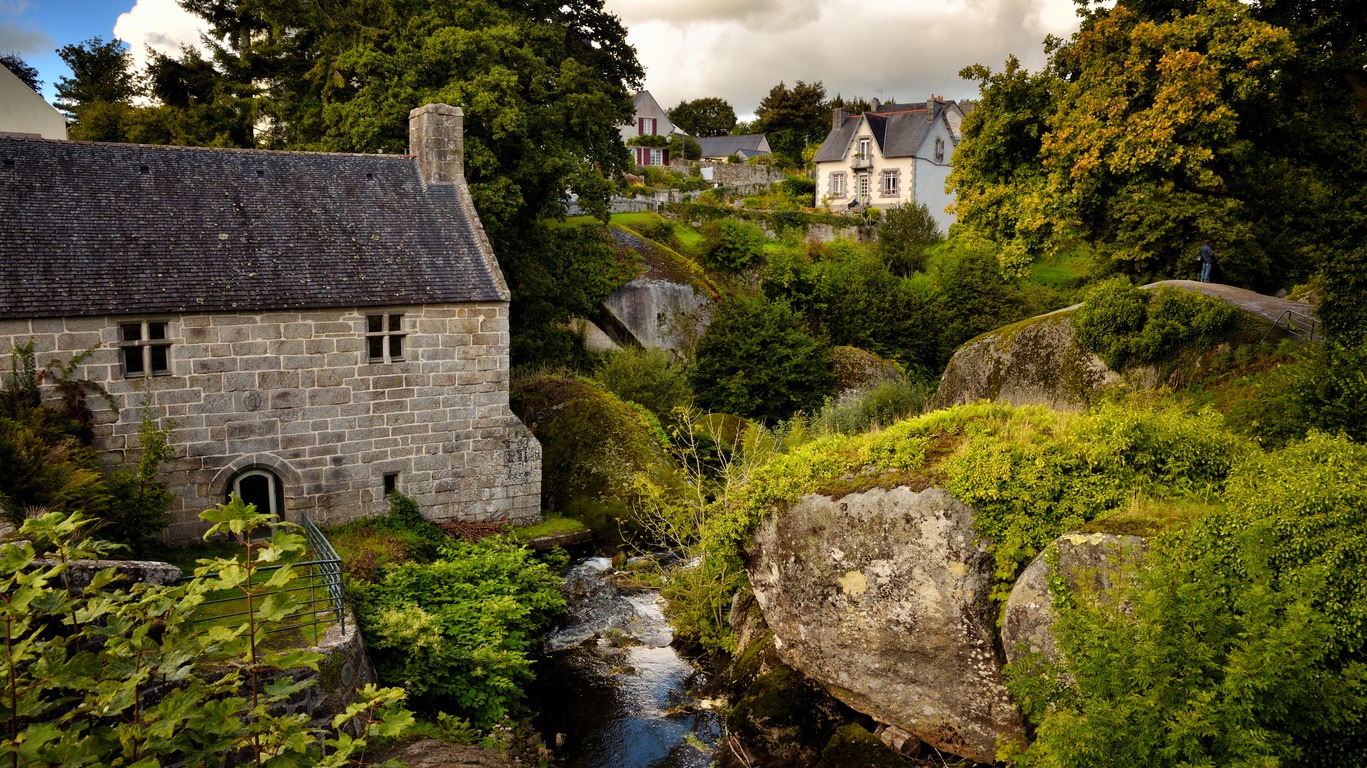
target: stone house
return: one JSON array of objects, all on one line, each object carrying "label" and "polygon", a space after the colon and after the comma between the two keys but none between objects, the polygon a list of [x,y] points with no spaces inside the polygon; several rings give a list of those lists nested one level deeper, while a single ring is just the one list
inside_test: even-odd
[{"label": "stone house", "polygon": [[917,202],[926,204],[944,232],[955,219],[946,209],[955,199],[944,189],[964,113],[957,103],[933,97],[925,102],[882,105],[875,99],[867,113],[852,115],[842,108],[833,109],[832,128],[813,160],[816,167],[816,204],[834,209],[865,207],[887,208],[899,204]]},{"label": "stone house", "polygon": [[173,426],[173,455],[161,475],[176,495],[168,539],[183,542],[204,530],[196,513],[234,493],[291,519],[303,511],[322,524],[385,513],[390,490],[411,495],[431,519],[536,521],[540,503],[540,445],[509,409],[509,291],[463,181],[462,112],[448,105],[427,105],[410,113],[410,156],[357,155],[107,144],[0,138],[0,370],[14,345],[33,341],[39,365],[95,348],[76,375],[105,386],[119,407],[117,414],[94,397],[96,446],[117,462],[135,448],[141,411]]},{"label": "stone house", "polygon": [[[637,92],[633,98],[635,118],[632,123],[620,125],[619,130],[624,143],[641,136],[659,136],[666,139],[670,136],[682,132],[673,125],[666,112],[648,91]],[[636,166],[669,166],[669,150],[663,147],[633,146],[627,145]]]}]

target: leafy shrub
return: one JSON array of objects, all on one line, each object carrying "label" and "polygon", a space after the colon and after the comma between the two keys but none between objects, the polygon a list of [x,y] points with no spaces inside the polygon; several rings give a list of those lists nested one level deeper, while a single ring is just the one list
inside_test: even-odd
[{"label": "leafy shrub", "polygon": [[1142,363],[1151,363],[1170,358],[1187,345],[1214,343],[1237,319],[1237,311],[1224,301],[1164,285],[1149,293],[1134,287],[1124,278],[1113,278],[1097,284],[1072,317],[1078,340],[1085,347],[1095,352],[1112,368],[1118,370],[1131,357]]},{"label": "leafy shrub", "polygon": [[1299,411],[1311,426],[1333,433],[1343,433],[1360,442],[1367,441],[1367,342],[1355,345],[1332,339],[1312,351],[1302,376],[1293,383],[1292,394]]},{"label": "leafy shrub", "polygon": [[669,422],[675,409],[691,404],[692,393],[687,374],[682,365],[675,362],[667,351],[656,348],[625,347],[604,354],[601,365],[594,373],[594,378],[608,390],[624,400],[640,404],[662,421]]},{"label": "leafy shrub", "polygon": [[[362,764],[369,738],[398,735],[413,719],[402,707],[403,691],[366,686],[329,732],[310,728],[307,717],[282,714],[285,705],[317,680],[301,684],[290,675],[318,667],[319,654],[297,648],[275,648],[264,643],[265,632],[293,612],[299,600],[288,590],[295,575],[288,563],[265,578],[258,569],[302,557],[305,539],[279,526],[269,539],[255,539],[252,532],[277,522],[234,497],[200,516],[212,524],[210,534],[232,534],[247,552],[242,559],[207,560],[194,579],[182,585],[120,584],[113,568],[99,572],[84,589],[75,589],[64,576],[71,560],[100,558],[113,545],[89,538],[90,519],[53,513],[26,521],[21,531],[27,541],[0,549],[0,622],[7,630],[0,653],[0,754],[7,764],[31,766],[102,765],[220,765],[225,761],[286,766],[336,766]],[[224,590],[254,597],[254,608],[240,626],[195,623],[195,614],[207,595]]]},{"label": "leafy shrub", "polygon": [[819,318],[832,343],[857,347],[895,361],[909,369],[917,369],[933,373],[940,370],[942,313],[927,282],[898,277],[877,257],[866,255],[861,250],[858,255],[818,264],[816,272],[818,281],[813,301],[800,307],[812,317]]},{"label": "leafy shrub", "polygon": [[374,582],[379,580],[388,569],[405,562],[429,563],[437,556],[437,546],[448,537],[433,523],[422,516],[415,501],[401,494],[395,493],[390,496],[390,511],[388,516],[355,520],[328,530],[329,538],[342,559],[344,571],[351,579],[361,582]]},{"label": "leafy shrub", "polygon": [[881,256],[895,273],[905,276],[924,269],[927,258],[927,249],[943,240],[943,236],[933,215],[924,203],[907,203],[890,207],[886,212],[878,228],[878,245]]},{"label": "leafy shrub", "polygon": [[881,382],[848,398],[828,399],[813,420],[815,427],[823,433],[856,434],[867,431],[875,426],[889,426],[901,420],[919,414],[927,405],[933,390],[925,385],[904,379],[894,379]]},{"label": "leafy shrub", "polygon": [[989,241],[967,236],[959,236],[931,249],[926,268],[937,289],[939,306],[943,314],[941,338],[942,356],[945,360],[964,342],[981,334],[1033,315],[1017,279],[1005,276],[999,267],[997,247]]},{"label": "leafy shrub", "polygon": [[129,545],[135,555],[146,551],[160,532],[164,531],[169,523],[168,511],[175,497],[166,486],[157,479],[157,473],[162,463],[172,455],[169,439],[173,423],[161,429],[148,414],[144,413],[139,430],[138,460],[136,466],[115,468],[108,476],[107,483],[112,499],[109,511],[105,514],[102,534],[117,542]]},{"label": "leafy shrub", "polygon": [[719,305],[712,322],[699,343],[692,381],[699,404],[706,410],[775,421],[787,418],[799,410],[811,410],[818,406],[830,388],[832,377],[829,344],[810,336],[799,317],[785,302],[769,302],[761,298],[737,297]]},{"label": "leafy shrub", "polygon": [[712,268],[737,271],[760,262],[763,256],[766,239],[762,231],[752,224],[734,219],[724,219],[706,223],[702,228],[703,242],[702,249],[707,265]]},{"label": "leafy shrub", "polygon": [[1133,338],[1143,330],[1146,319],[1147,296],[1123,277],[1115,277],[1097,283],[1088,294],[1085,302],[1073,313],[1073,323],[1077,339],[1082,346],[1096,353],[1110,367],[1118,370],[1131,352]]},{"label": "leafy shrub", "polygon": [[1252,454],[1232,470],[1226,487],[1229,506],[1157,538],[1137,577],[1123,580],[1119,600],[1058,589],[1055,632],[1063,657],[1057,666],[1033,661],[1008,668],[1008,683],[1036,725],[1035,744],[1010,758],[1023,767],[1093,765],[1085,756],[1104,755],[1109,764],[1169,767],[1196,765],[1266,765],[1335,766],[1356,763],[1367,750],[1367,663],[1362,656],[1367,621],[1367,449],[1344,440],[1314,434],[1304,442],[1272,454]]},{"label": "leafy shrub", "polygon": [[354,584],[352,592],[366,645],[381,680],[405,686],[415,700],[470,719],[478,727],[487,728],[498,722],[521,696],[521,685],[532,678],[530,654],[536,649],[538,634],[566,610],[557,575],[526,549],[503,537],[490,537],[475,543],[451,541],[440,546],[438,559],[431,563],[406,563],[388,571],[378,584]]},{"label": "leafy shrub", "polygon": [[810,201],[814,200],[816,185],[814,180],[805,176],[795,177],[790,176],[783,179],[781,183],[783,192],[789,196]]}]

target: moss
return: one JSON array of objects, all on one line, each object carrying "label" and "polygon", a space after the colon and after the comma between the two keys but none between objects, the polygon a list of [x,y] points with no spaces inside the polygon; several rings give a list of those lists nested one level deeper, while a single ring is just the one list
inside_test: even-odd
[{"label": "moss", "polygon": [[701,294],[716,297],[719,293],[709,280],[703,267],[695,261],[664,245],[651,240],[634,228],[617,224],[615,220],[611,227],[623,231],[627,231],[646,240],[644,245],[629,249],[641,260],[644,267],[642,277],[673,282],[691,286]]},{"label": "moss", "polygon": [[838,729],[823,751],[817,768],[900,768],[904,766],[911,768],[914,764],[886,745],[878,738],[858,724],[851,724]]},{"label": "moss", "polygon": [[832,349],[833,367],[836,391],[859,389],[884,380],[901,378],[902,374],[896,363],[885,359],[873,353],[851,346],[837,346]]},{"label": "moss", "polygon": [[548,509],[582,521],[609,543],[619,543],[633,532],[630,508],[636,476],[649,477],[656,485],[668,489],[682,488],[682,481],[657,437],[658,424],[652,424],[641,411],[588,381],[569,376],[540,373],[514,380],[509,399],[513,409],[540,440],[543,450],[543,505]]},{"label": "moss", "polygon": [[580,520],[560,516],[548,515],[541,522],[534,525],[517,527],[513,529],[512,533],[519,541],[527,541],[540,537],[562,535],[587,530],[587,526]]},{"label": "moss", "polygon": [[783,764],[811,764],[840,725],[848,720],[851,713],[816,684],[791,668],[779,667],[755,678],[727,717],[727,729],[742,741],[750,751],[767,758],[766,763]]}]

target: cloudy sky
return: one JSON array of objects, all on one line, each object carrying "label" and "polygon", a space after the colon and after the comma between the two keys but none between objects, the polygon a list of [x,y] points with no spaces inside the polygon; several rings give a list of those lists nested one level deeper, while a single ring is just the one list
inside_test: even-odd
[{"label": "cloudy sky", "polygon": [[[716,95],[729,101],[740,116],[750,115],[768,90],[779,81],[823,81],[828,93],[900,101],[923,100],[933,93],[952,98],[973,97],[975,86],[958,78],[957,72],[966,65],[982,62],[997,70],[1008,54],[1014,53],[1031,69],[1043,64],[1042,41],[1048,33],[1067,37],[1077,26],[1072,0],[606,0],[607,8],[621,16],[647,73],[646,86],[666,108],[686,99]],[[172,0],[0,0],[0,51],[16,51],[38,69],[50,99],[54,81],[68,74],[53,49],[93,37],[118,37],[130,43],[137,58],[149,46],[167,53],[198,40],[199,24]]]}]

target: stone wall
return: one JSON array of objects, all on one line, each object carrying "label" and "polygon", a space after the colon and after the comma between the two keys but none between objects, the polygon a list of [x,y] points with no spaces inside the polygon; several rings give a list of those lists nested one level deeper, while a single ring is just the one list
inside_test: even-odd
[{"label": "stone wall", "polygon": [[711,181],[730,187],[765,186],[783,179],[782,171],[763,165],[737,164],[724,162],[702,161],[698,164],[705,169],[711,168]]},{"label": "stone wall", "polygon": [[[88,400],[96,416],[96,444],[115,463],[136,447],[141,407],[163,424],[172,419],[174,455],[160,475],[176,494],[168,539],[183,542],[205,530],[196,513],[223,500],[234,475],[252,467],[270,470],[282,481],[287,518],[305,511],[322,525],[385,512],[384,475],[397,473],[397,490],[413,497],[427,516],[437,519],[535,521],[540,509],[540,445],[508,408],[508,305],[487,303],[318,310],[256,314],[192,314],[155,317],[102,317],[0,321],[0,351],[33,340],[39,366],[97,347],[75,376],[103,384],[119,407],[117,415],[97,396]],[[119,324],[137,320],[167,321],[171,375],[123,379],[117,347]],[[390,363],[367,362],[366,315],[403,314],[404,360]],[[9,354],[0,354],[0,370],[9,368]]]}]

